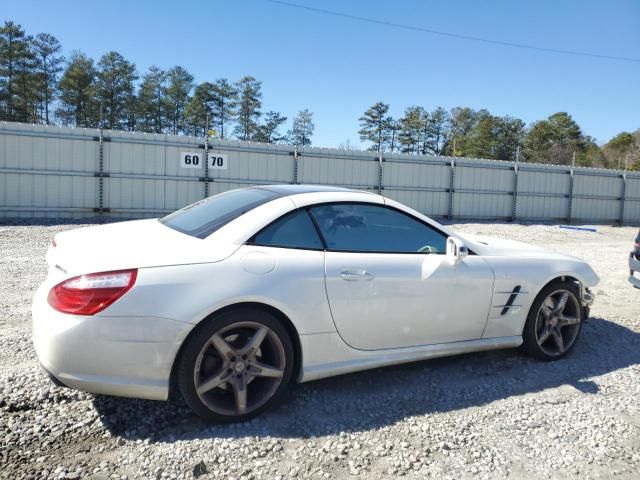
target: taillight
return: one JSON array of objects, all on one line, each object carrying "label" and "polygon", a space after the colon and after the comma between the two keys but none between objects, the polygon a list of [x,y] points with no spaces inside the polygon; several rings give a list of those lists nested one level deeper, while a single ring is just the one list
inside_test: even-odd
[{"label": "taillight", "polygon": [[79,315],[93,315],[103,310],[113,303],[131,289],[135,283],[137,275],[137,269],[126,270],[88,274],[70,278],[53,287],[48,296],[48,303],[55,309],[61,312]]}]

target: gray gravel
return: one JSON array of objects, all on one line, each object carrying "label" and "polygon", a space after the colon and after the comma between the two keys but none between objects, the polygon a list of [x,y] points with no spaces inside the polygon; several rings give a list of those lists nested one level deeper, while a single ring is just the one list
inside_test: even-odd
[{"label": "gray gravel", "polygon": [[45,276],[44,252],[53,234],[77,225],[0,225],[0,478],[97,478],[232,478],[239,479],[330,478],[483,478],[640,478],[640,292],[626,283],[626,258],[637,229],[598,227],[598,233],[561,230],[556,226],[491,224],[467,224],[455,226],[466,232],[496,235],[532,242],[586,258],[602,278],[591,319],[586,323],[577,346],[567,359],[553,363],[539,363],[515,351],[488,352],[416,363],[328,379],[293,387],[282,407],[246,424],[216,427],[200,423],[178,400],[171,403],[134,400],[87,394],[53,386],[38,370],[30,338],[30,304],[34,291]]}]

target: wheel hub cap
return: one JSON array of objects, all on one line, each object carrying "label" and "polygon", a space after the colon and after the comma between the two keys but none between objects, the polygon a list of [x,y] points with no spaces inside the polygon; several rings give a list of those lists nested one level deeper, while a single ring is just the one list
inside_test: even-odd
[{"label": "wheel hub cap", "polygon": [[246,366],[245,362],[239,361],[233,365],[233,370],[237,373],[242,373],[246,370]]}]

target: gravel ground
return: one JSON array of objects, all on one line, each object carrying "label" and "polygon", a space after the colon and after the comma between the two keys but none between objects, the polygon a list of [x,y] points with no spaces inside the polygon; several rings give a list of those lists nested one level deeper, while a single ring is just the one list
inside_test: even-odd
[{"label": "gravel ground", "polygon": [[640,478],[640,293],[627,283],[626,257],[638,230],[629,228],[598,227],[597,233],[564,230],[546,225],[472,224],[456,225],[461,231],[499,236],[536,243],[558,251],[579,255],[590,262],[602,279],[592,313],[571,356],[553,364],[537,362],[513,350],[472,354],[365,372],[294,386],[280,408],[241,425],[215,426],[203,424],[180,403],[153,402],[94,395],[55,387],[39,372],[30,340],[30,301],[46,272],[43,255],[53,234],[79,225],[0,225],[0,478],[122,478],[225,478],[229,479],[344,478],[359,476],[366,478],[527,478]]}]

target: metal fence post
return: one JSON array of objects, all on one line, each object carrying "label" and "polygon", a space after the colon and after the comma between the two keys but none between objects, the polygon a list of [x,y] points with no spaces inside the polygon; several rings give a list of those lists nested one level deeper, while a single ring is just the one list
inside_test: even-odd
[{"label": "metal fence post", "polygon": [[298,184],[298,180],[299,160],[298,158],[299,156],[297,144],[294,148],[293,154],[294,158],[294,169],[293,182],[294,184]]},{"label": "metal fence post", "polygon": [[621,176],[623,182],[622,187],[622,193],[620,201],[621,201],[620,210],[620,215],[619,222],[620,226],[624,225],[625,208],[626,188],[626,173],[623,173]]},{"label": "metal fence post", "polygon": [[449,221],[453,219],[454,197],[455,173],[455,161],[452,157],[450,164],[451,164],[450,180],[449,191],[449,198],[448,217]]},{"label": "metal fence post", "polygon": [[97,174],[98,178],[98,208],[97,210],[99,215],[102,216],[104,211],[104,141],[102,120],[101,118],[98,138],[99,144],[99,155],[98,170]]},{"label": "metal fence post", "polygon": [[204,151],[205,151],[203,162],[204,160],[204,198],[207,198],[209,195],[209,174],[208,159],[209,135],[207,130],[205,133]]},{"label": "metal fence post", "polygon": [[380,151],[378,160],[379,164],[379,168],[378,189],[378,194],[382,194],[381,193],[383,189],[383,157],[381,152]]},{"label": "metal fence post", "polygon": [[512,208],[512,213],[511,220],[512,222],[516,221],[517,217],[517,208],[518,186],[518,171],[519,173],[518,163],[516,163],[514,167],[513,191]]},{"label": "metal fence post", "polygon": [[572,168],[569,172],[570,176],[569,193],[568,211],[567,222],[571,224],[573,215],[572,216],[573,203],[574,181],[574,169]]}]

